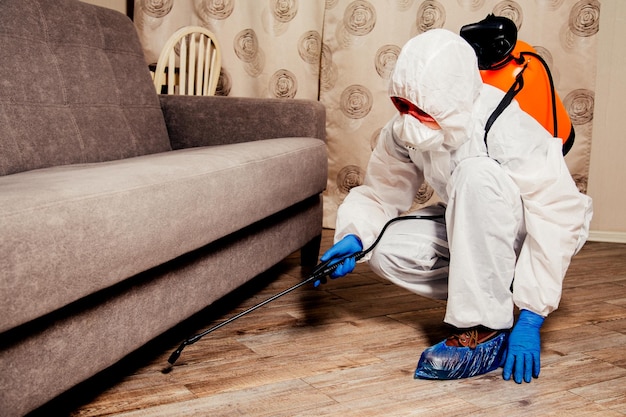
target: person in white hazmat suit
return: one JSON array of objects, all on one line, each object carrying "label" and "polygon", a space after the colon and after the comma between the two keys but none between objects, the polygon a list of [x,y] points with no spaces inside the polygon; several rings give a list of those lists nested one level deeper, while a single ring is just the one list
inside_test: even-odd
[{"label": "person in white hazmat suit", "polygon": [[[355,268],[354,254],[373,243],[388,220],[407,212],[424,180],[433,187],[443,203],[410,214],[442,217],[434,220],[409,220],[391,224],[374,249],[363,258],[375,273],[406,289],[427,297],[448,300],[444,322],[458,328],[456,334],[422,352],[415,378],[440,379],[464,378],[488,372],[503,366],[503,379],[529,382],[540,373],[540,328],[544,319],[559,305],[563,279],[571,259],[586,241],[592,212],[591,199],[578,190],[563,159],[561,139],[555,138],[513,101],[496,120],[485,139],[485,123],[504,95],[503,91],[482,82],[474,50],[462,37],[443,29],[434,29],[412,38],[401,50],[390,81],[389,94],[398,111],[384,127],[369,161],[363,184],[352,189],[338,209],[334,244],[320,259],[340,264],[330,277],[337,278],[347,274]],[[514,327],[514,305],[521,311]]]}]

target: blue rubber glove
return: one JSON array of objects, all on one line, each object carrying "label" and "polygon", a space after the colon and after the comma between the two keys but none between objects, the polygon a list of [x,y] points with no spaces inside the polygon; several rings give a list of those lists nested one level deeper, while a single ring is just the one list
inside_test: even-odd
[{"label": "blue rubber glove", "polygon": [[[356,265],[356,260],[350,256],[362,251],[363,247],[361,241],[356,235],[351,234],[346,236],[341,240],[332,246],[329,250],[324,253],[320,259],[323,262],[336,258],[337,258],[337,262],[331,262],[329,266],[342,261],[340,260],[347,257],[330,275],[331,278],[339,278],[344,276],[353,271]],[[316,287],[320,285],[321,281],[316,281],[314,285]]]},{"label": "blue rubber glove", "polygon": [[544,321],[543,317],[528,310],[521,310],[518,320],[510,334],[503,373],[504,380],[510,380],[512,373],[516,383],[521,384],[523,380],[528,383],[532,381],[532,377],[538,378],[540,370],[540,329]]}]

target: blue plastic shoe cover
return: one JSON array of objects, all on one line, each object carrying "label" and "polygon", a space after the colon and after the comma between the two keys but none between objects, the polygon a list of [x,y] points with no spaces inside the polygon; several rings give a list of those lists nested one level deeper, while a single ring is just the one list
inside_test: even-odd
[{"label": "blue plastic shoe cover", "polygon": [[466,378],[483,374],[494,370],[503,365],[506,351],[508,332],[501,332],[492,339],[479,344],[473,349],[466,347],[453,347],[445,345],[445,340],[428,348],[422,353],[416,369],[414,377],[420,379],[443,380]]}]

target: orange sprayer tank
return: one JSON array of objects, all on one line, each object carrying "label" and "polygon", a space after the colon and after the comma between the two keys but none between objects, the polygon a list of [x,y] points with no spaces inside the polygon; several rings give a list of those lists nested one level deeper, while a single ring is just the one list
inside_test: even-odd
[{"label": "orange sprayer tank", "polygon": [[555,132],[554,125],[550,81],[548,74],[540,60],[536,57],[523,55],[524,61],[516,60],[525,52],[537,53],[530,45],[522,41],[518,40],[511,54],[515,59],[511,60],[503,66],[496,69],[480,70],[481,76],[484,82],[500,89],[506,92],[515,81],[515,77],[522,70],[524,63],[528,64],[523,74],[524,86],[515,97],[521,108],[543,125],[549,132],[563,141],[565,153],[574,140],[574,132],[570,118],[557,93],[555,92],[557,127],[557,132]]}]

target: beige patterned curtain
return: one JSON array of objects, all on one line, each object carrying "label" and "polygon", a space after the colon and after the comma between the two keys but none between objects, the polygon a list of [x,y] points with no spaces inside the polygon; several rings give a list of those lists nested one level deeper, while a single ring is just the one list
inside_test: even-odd
[{"label": "beige patterned curtain", "polygon": [[[457,32],[463,25],[481,20],[489,13],[508,17],[517,24],[520,39],[532,45],[550,66],[558,93],[570,115],[576,132],[576,143],[565,159],[581,191],[586,191],[592,131],[597,34],[599,27],[600,1],[592,0],[346,0],[135,0],[135,21],[149,62],[155,62],[165,40],[177,29],[186,25],[203,25],[215,33],[223,49],[223,67],[218,94],[239,96],[319,99],[327,108],[327,136],[329,155],[329,177],[324,199],[325,208],[324,227],[334,227],[336,209],[351,188],[361,183],[369,157],[381,128],[395,110],[387,96],[388,78],[401,47],[408,39],[429,29],[442,27]],[[438,198],[426,184],[415,197],[415,207],[431,204]]]}]

